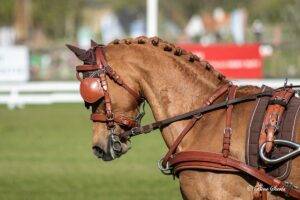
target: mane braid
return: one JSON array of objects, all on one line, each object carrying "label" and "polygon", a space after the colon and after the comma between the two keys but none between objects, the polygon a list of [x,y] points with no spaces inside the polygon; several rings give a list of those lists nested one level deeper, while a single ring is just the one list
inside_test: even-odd
[{"label": "mane braid", "polygon": [[138,44],[145,45],[143,44],[151,45],[159,47],[164,51],[168,52],[172,52],[174,56],[179,57],[183,55],[185,55],[187,59],[181,58],[190,63],[194,63],[199,65],[204,68],[205,68],[205,70],[209,71],[213,74],[222,82],[229,82],[224,75],[214,69],[214,68],[208,61],[200,59],[198,56],[181,48],[158,37],[153,37],[149,38],[145,36],[138,36],[140,37],[123,39],[121,40],[117,39],[109,43],[108,46],[113,45],[124,44],[128,45],[133,44]]}]

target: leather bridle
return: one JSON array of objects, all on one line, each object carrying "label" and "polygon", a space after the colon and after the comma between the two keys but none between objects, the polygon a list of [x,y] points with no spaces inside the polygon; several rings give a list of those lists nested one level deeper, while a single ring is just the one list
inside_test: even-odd
[{"label": "leather bridle", "polygon": [[[115,128],[116,124],[127,129],[138,127],[142,118],[145,114],[144,109],[145,102],[139,93],[129,87],[120,77],[108,64],[105,57],[104,50],[103,46],[97,45],[99,46],[92,47],[95,55],[96,61],[96,65],[80,65],[76,67],[77,74],[76,72],[77,79],[81,82],[80,87],[80,92],[82,97],[87,104],[92,104],[96,103],[102,98],[104,102],[104,113],[99,113],[97,108],[92,114],[90,119],[94,122],[106,123],[107,129],[109,130],[110,136],[109,136],[112,149],[115,152],[111,152],[113,158],[119,157],[122,151],[121,143],[117,133],[115,133]],[[108,87],[107,76],[116,83],[120,86],[124,88],[127,92],[133,96],[137,104],[138,105],[142,104],[143,111],[138,113],[135,119],[130,118],[123,114],[117,114],[113,112],[112,108],[112,104],[110,95],[108,91]],[[89,76],[85,78],[84,72],[94,72]],[[84,73],[81,78],[80,73]]]}]

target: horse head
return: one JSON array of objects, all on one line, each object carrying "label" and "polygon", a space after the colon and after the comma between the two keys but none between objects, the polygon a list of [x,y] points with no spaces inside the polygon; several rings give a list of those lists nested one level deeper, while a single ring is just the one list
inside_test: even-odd
[{"label": "horse head", "polygon": [[[137,84],[133,83],[132,79],[127,77],[126,68],[120,68],[117,74],[110,66],[114,62],[107,62],[107,58],[109,59],[110,54],[104,54],[104,47],[91,40],[91,49],[86,50],[70,45],[66,45],[83,63],[83,65],[77,67],[77,76],[81,83],[80,86],[80,93],[85,102],[85,106],[92,109],[92,113],[91,118],[93,122],[93,137],[92,148],[95,155],[105,161],[110,161],[126,153],[130,147],[130,140],[122,140],[119,138],[119,134],[139,124],[138,116],[139,112],[139,105],[141,102],[139,90]],[[129,85],[125,84],[118,74],[130,81]],[[97,57],[99,55],[101,59]]]}]

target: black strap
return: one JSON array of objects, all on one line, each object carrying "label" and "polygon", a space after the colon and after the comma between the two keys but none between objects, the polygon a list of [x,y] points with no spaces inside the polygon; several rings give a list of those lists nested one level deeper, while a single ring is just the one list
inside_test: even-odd
[{"label": "black strap", "polygon": [[148,133],[154,130],[163,128],[168,125],[174,122],[190,118],[194,116],[198,116],[216,110],[226,108],[227,106],[242,103],[257,100],[255,99],[267,96],[273,97],[272,96],[272,92],[263,92],[255,94],[246,96],[245,97],[235,98],[231,100],[225,101],[200,108],[183,114],[168,118],[164,120],[158,121],[147,125],[131,128],[133,129],[124,132],[120,134],[120,139],[125,140],[131,137],[145,133]]}]

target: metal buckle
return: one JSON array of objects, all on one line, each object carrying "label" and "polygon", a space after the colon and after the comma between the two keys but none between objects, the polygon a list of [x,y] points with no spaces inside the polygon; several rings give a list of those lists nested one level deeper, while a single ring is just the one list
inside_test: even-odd
[{"label": "metal buckle", "polygon": [[160,171],[165,175],[171,175],[173,174],[173,170],[170,168],[169,163],[169,162],[166,163],[166,167],[164,167],[162,166],[163,158],[161,158],[158,162],[157,164]]},{"label": "metal buckle", "polygon": [[291,182],[287,181],[284,181],[284,184],[286,188],[293,189],[298,189],[299,187],[295,185]]},{"label": "metal buckle", "polygon": [[110,115],[106,115],[106,120],[110,122],[110,121],[114,121],[114,113],[111,112]]},{"label": "metal buckle", "polygon": [[139,127],[134,127],[130,130],[131,132],[130,137],[137,135],[138,132],[139,134]]},{"label": "metal buckle", "polygon": [[[139,109],[138,107],[138,112],[139,112],[135,118],[135,122],[136,120],[137,124],[141,124],[141,121],[145,114],[145,101],[144,99],[141,105]],[[140,108],[142,108],[142,112],[140,112]]]},{"label": "metal buckle", "polygon": [[224,129],[224,134],[228,131],[230,135],[232,132],[232,128],[231,127],[227,127],[225,128]]},{"label": "metal buckle", "polygon": [[198,120],[203,117],[203,114],[201,113],[199,114],[197,114],[192,117],[196,118]]}]

